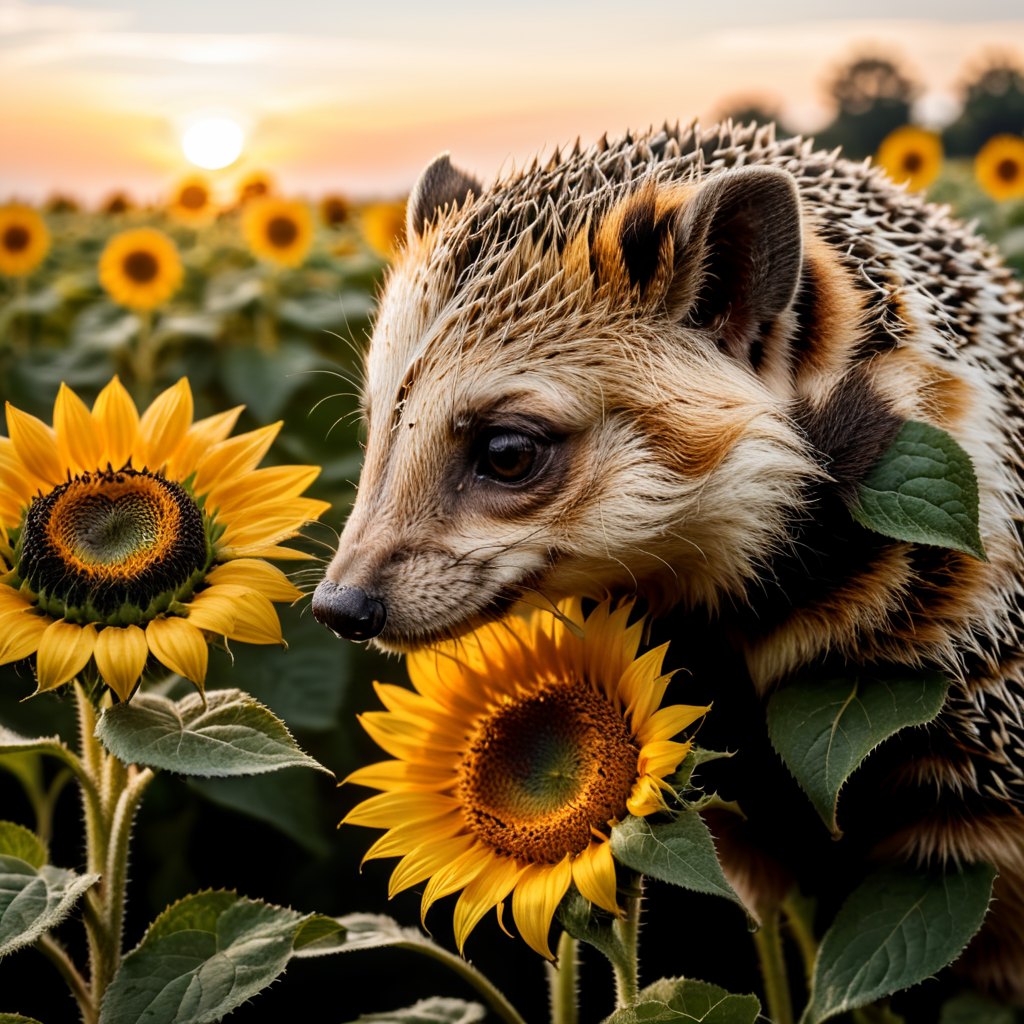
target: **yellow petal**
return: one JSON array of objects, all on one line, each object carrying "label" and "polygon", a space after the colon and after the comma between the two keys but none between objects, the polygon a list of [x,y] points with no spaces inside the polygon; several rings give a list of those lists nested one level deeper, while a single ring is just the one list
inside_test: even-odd
[{"label": "yellow petal", "polygon": [[453,785],[457,780],[457,774],[452,766],[440,767],[411,763],[401,760],[389,760],[365,766],[357,770],[344,779],[342,784],[355,784],[384,791],[419,791],[442,790]]},{"label": "yellow petal", "polygon": [[183,618],[170,616],[155,619],[146,626],[145,633],[150,651],[165,666],[177,674],[192,681],[203,692],[209,657],[208,645],[201,630],[192,621]]},{"label": "yellow petal", "polygon": [[158,470],[170,459],[184,442],[192,421],[193,411],[193,399],[188,379],[183,377],[173,386],[167,389],[155,399],[142,416],[139,426],[139,436],[143,449],[145,461],[151,470]]},{"label": "yellow petal", "polygon": [[19,507],[27,505],[34,494],[49,485],[29,471],[18,455],[16,447],[10,438],[0,436],[0,485],[11,490],[19,498]]},{"label": "yellow petal", "polygon": [[109,384],[101,390],[94,405],[92,413],[103,447],[102,464],[110,463],[114,469],[121,469],[133,454],[138,437],[139,417],[135,404],[116,375]]},{"label": "yellow petal", "polygon": [[379,828],[393,828],[408,822],[428,818],[439,818],[459,808],[460,804],[454,798],[435,793],[404,792],[378,794],[360,803],[343,819],[342,824],[358,825]]},{"label": "yellow petal", "polygon": [[25,611],[34,606],[31,602],[25,598],[21,592],[7,585],[0,585],[0,616],[9,612]]},{"label": "yellow petal", "polygon": [[525,869],[512,858],[495,855],[492,864],[479,873],[466,887],[457,901],[453,917],[453,926],[456,943],[461,954],[470,933],[483,916],[505,899],[512,890]]},{"label": "yellow petal", "polygon": [[[666,687],[670,677],[661,676],[661,666],[669,644],[665,644],[649,651],[629,664],[621,676],[618,687],[618,696],[624,706],[633,710],[632,726],[635,733],[657,707],[660,700],[645,714],[644,710],[650,706],[651,696],[655,689],[659,680],[664,679]],[[664,692],[664,685],[661,690],[662,696]]]},{"label": "yellow petal", "polygon": [[168,466],[168,477],[182,481],[194,472],[200,460],[209,452],[212,447],[227,438],[233,429],[244,406],[239,406],[225,412],[200,420],[193,424],[186,434],[183,444],[173,456]]},{"label": "yellow petal", "polygon": [[51,623],[42,635],[38,648],[37,665],[38,690],[42,692],[56,688],[72,680],[86,665],[92,656],[97,638],[96,626],[90,623],[83,627],[63,620],[58,620]]},{"label": "yellow petal", "polygon": [[7,402],[6,409],[8,430],[19,459],[33,476],[53,487],[67,477],[61,467],[55,431],[38,418],[22,411]]},{"label": "yellow petal", "polygon": [[656,779],[650,775],[643,775],[634,785],[626,805],[629,813],[639,818],[665,809],[666,805],[665,799]]},{"label": "yellow petal", "polygon": [[20,525],[22,517],[22,511],[29,503],[28,501],[7,487],[0,483],[0,518],[6,528],[14,529]]},{"label": "yellow petal", "polygon": [[74,473],[94,471],[101,466],[102,448],[98,432],[89,409],[73,390],[62,382],[54,408],[54,427],[56,431],[59,455],[62,464]]},{"label": "yellow petal", "polygon": [[572,863],[573,879],[581,895],[592,903],[620,917],[621,911],[617,903],[615,866],[609,843],[594,841]]},{"label": "yellow petal", "polygon": [[459,753],[467,746],[464,736],[443,733],[430,727],[429,725],[387,712],[367,712],[359,716],[360,723],[380,745],[380,736],[395,737],[420,746],[425,751],[447,751]]},{"label": "yellow petal", "polygon": [[96,640],[94,655],[98,669],[106,685],[112,689],[122,701],[129,699],[145,667],[149,651],[144,630],[134,625],[124,627],[105,627],[99,634]]},{"label": "yellow petal", "polygon": [[405,855],[425,842],[435,842],[448,839],[464,831],[465,825],[461,810],[456,810],[439,818],[433,817],[406,822],[389,830],[372,845],[363,858],[363,862],[380,858]]},{"label": "yellow petal", "polygon": [[233,627],[226,635],[231,639],[253,644],[275,644],[287,646],[283,638],[279,619],[276,610],[271,602],[261,594],[247,590],[244,595],[236,599],[235,620]]},{"label": "yellow petal", "polygon": [[329,502],[305,498],[294,498],[283,504],[259,506],[238,520],[229,522],[218,544],[238,554],[249,554],[295,536],[304,525],[314,521],[331,507]]},{"label": "yellow petal", "polygon": [[635,733],[635,738],[641,746],[651,742],[670,739],[702,717],[710,710],[711,706],[670,705],[656,711]]},{"label": "yellow petal", "polygon": [[299,496],[320,474],[320,466],[285,465],[264,468],[215,486],[211,490],[207,503],[207,508],[221,508],[225,514],[233,510],[245,508],[272,501],[280,501]]},{"label": "yellow petal", "polygon": [[196,471],[195,490],[197,494],[206,494],[213,486],[249,472],[256,468],[269,449],[281,428],[283,420],[274,424],[223,441],[215,445],[199,460]]},{"label": "yellow petal", "polygon": [[297,549],[274,545],[270,547],[251,549],[235,554],[229,551],[221,551],[221,558],[257,558],[285,560],[309,560],[315,556]]},{"label": "yellow petal", "polygon": [[423,881],[467,852],[476,842],[475,836],[466,833],[443,841],[425,843],[405,855],[395,868],[389,881],[388,898],[390,899],[406,889]]},{"label": "yellow petal", "polygon": [[221,635],[228,635],[234,627],[236,617],[237,599],[246,592],[245,588],[229,585],[210,586],[196,595],[186,606],[188,614],[188,622],[197,628]]},{"label": "yellow petal", "polygon": [[51,621],[48,617],[42,617],[23,611],[13,611],[0,615],[0,665],[18,661],[29,656],[37,650],[42,636]]},{"label": "yellow petal", "polygon": [[690,742],[680,743],[669,740],[661,740],[646,744],[641,749],[638,760],[638,773],[642,775],[650,775],[660,779],[675,771],[690,750]]},{"label": "yellow petal", "polygon": [[371,712],[357,716],[360,723],[377,745],[394,757],[413,762],[426,762],[435,766],[455,766],[460,756],[460,750],[441,748],[429,744],[427,731],[414,723],[404,722],[389,713]]},{"label": "yellow petal", "polygon": [[512,899],[513,917],[522,937],[530,947],[549,960],[555,960],[548,943],[548,935],[554,914],[572,881],[573,873],[570,854],[557,864],[530,864],[516,884]]},{"label": "yellow petal", "polygon": [[249,587],[272,601],[286,601],[291,602],[302,596],[303,592],[293,585],[281,570],[262,560],[242,558],[217,565],[206,575],[206,582],[213,584],[231,584]]},{"label": "yellow petal", "polygon": [[424,891],[421,902],[421,920],[425,927],[426,915],[434,902],[462,888],[474,879],[480,872],[489,868],[498,857],[491,848],[476,841],[466,852],[435,873],[431,878]]},{"label": "yellow petal", "polygon": [[403,720],[414,722],[429,729],[433,740],[460,749],[467,745],[474,723],[451,713],[414,691],[390,684],[384,684],[374,681],[373,686],[378,696],[389,711],[401,716]]}]

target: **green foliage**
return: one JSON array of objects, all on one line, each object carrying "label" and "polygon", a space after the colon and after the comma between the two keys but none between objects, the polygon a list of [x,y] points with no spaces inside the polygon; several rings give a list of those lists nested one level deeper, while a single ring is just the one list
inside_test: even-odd
[{"label": "green foliage", "polygon": [[0,854],[17,858],[28,863],[32,867],[37,869],[42,867],[49,859],[48,852],[44,843],[30,830],[13,822],[0,821]]},{"label": "green foliage", "polygon": [[948,433],[927,424],[907,421],[890,448],[859,487],[859,505],[850,511],[858,523],[874,531],[899,540],[945,547],[962,551],[984,560],[985,555],[978,527],[978,487],[970,457]]},{"label": "green foliage", "polygon": [[822,941],[814,971],[811,1000],[804,1014],[803,1024],[816,1024],[844,1011],[860,1007],[925,980],[955,959],[980,927],[988,909],[995,870],[987,864],[971,864],[958,871],[918,870],[908,867],[888,867],[871,874],[846,900]]},{"label": "green foliage", "polygon": [[888,670],[847,670],[837,676],[814,673],[800,676],[777,691],[768,703],[767,722],[771,742],[835,838],[842,836],[837,819],[838,796],[844,783],[876,746],[905,727],[931,722],[942,708],[948,688],[948,679],[938,673],[896,668]]},{"label": "green foliage", "polygon": [[330,933],[297,949],[295,955],[301,958],[315,957],[338,952],[346,952],[391,946],[412,949],[438,949],[436,945],[416,928],[402,927],[392,918],[385,915],[365,914],[351,914],[335,919],[341,929]]},{"label": "green foliage", "polygon": [[973,80],[966,85],[963,108],[958,118],[944,130],[943,139],[947,153],[952,156],[974,156],[985,143],[995,135],[1005,133],[1018,135],[1024,132],[1024,69],[998,56],[981,70]]},{"label": "green foliage", "polygon": [[31,1018],[18,1014],[4,1013],[0,1013],[0,1024],[41,1024],[35,1018]]},{"label": "green foliage", "polygon": [[155,694],[140,694],[130,703],[122,703],[106,710],[98,721],[96,734],[108,750],[124,762],[146,765],[188,775],[215,777],[259,774],[293,766],[305,766],[331,773],[298,747],[284,723],[242,690],[215,690],[208,694],[205,706],[200,694],[191,694],[176,702]]},{"label": "green foliage", "polygon": [[599,951],[613,964],[621,964],[627,962],[629,954],[624,944],[620,931],[614,927],[615,919],[611,914],[593,905],[581,895],[573,883],[562,900],[557,911],[557,916],[564,929],[574,938],[587,943]]},{"label": "green foliage", "polygon": [[413,1006],[392,1011],[363,1015],[349,1024],[431,1024],[476,1024],[485,1018],[486,1010],[481,1004],[467,1002],[459,999],[439,997],[433,997],[418,1001]]},{"label": "green foliage", "polygon": [[942,1008],[939,1024],[1017,1024],[1021,1016],[1011,1008],[997,1005],[972,992],[965,992],[948,1001]]},{"label": "green foliage", "polygon": [[635,1005],[618,1011],[606,1019],[604,1024],[646,1024],[663,1021],[688,1021],[706,1024],[755,1024],[759,1017],[761,1008],[760,1002],[756,996],[731,994],[721,987],[694,979],[666,978],[658,981],[642,990]]}]

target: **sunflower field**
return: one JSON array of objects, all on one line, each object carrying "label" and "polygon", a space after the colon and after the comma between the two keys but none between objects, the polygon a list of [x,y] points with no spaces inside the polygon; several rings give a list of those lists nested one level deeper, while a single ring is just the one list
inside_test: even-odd
[{"label": "sunflower field", "polygon": [[[177,997],[197,1021],[315,1020],[469,1024],[487,1017],[521,1024],[549,1019],[547,970],[553,1002],[573,1003],[578,970],[580,1021],[602,1021],[615,1005],[604,962],[592,949],[559,981],[547,930],[566,892],[619,915],[610,845],[582,822],[576,860],[515,876],[507,862],[493,871],[503,895],[488,902],[459,872],[481,849],[450,829],[451,797],[432,782],[433,767],[394,738],[428,718],[438,747],[461,712],[423,658],[400,662],[339,639],[312,618],[309,602],[353,500],[361,466],[359,397],[362,356],[385,269],[404,232],[403,202],[355,203],[338,194],[313,202],[277,195],[269,177],[255,175],[230,204],[217,206],[203,177],[184,178],[162,206],[138,207],[122,194],[93,211],[61,198],[40,209],[12,202],[0,207],[0,390],[7,407],[0,458],[0,662],[0,853],[29,866],[43,895],[34,947],[9,958],[0,919],[0,1024],[21,1020],[114,1024],[163,1019],[144,999],[146,957],[184,958]],[[643,983],[681,972],[707,981],[674,1016],[614,1016],[620,1024],[649,1020],[753,1021],[790,999],[766,990],[764,964],[783,949],[768,927],[751,943],[743,911],[704,890],[654,883],[659,911],[643,929]],[[607,659],[596,698],[634,710],[601,726],[619,743],[617,767],[634,822],[663,805],[658,783],[637,782],[637,747],[648,779],[688,778],[707,751],[668,739],[709,712],[701,696],[682,689],[662,708],[661,658],[633,661],[641,630],[600,606],[588,619]],[[977,224],[1024,274],[1024,138],[998,137],[975,160],[944,160],[937,137],[909,126],[892,133],[876,157],[894,176]],[[140,680],[158,732],[160,709],[195,718],[220,715],[218,740],[250,726],[260,734],[242,771],[185,772],[187,753],[169,742],[155,773],[133,765],[136,737],[117,724]],[[947,972],[909,997],[843,1012],[836,1020],[1011,1024],[1015,1012],[961,994]],[[110,604],[97,609],[84,598],[101,543],[149,582],[138,552],[162,543],[149,512],[185,524],[173,539],[173,573],[140,587],[111,588]],[[595,657],[571,630],[525,625],[520,640],[551,662]],[[802,992],[810,906],[792,907],[787,960],[774,975]],[[432,875],[422,906],[466,888],[454,914],[433,913],[431,942],[419,928],[422,884]],[[467,699],[497,707],[502,693],[479,672],[459,681]],[[99,1011],[76,964],[93,963],[118,1012]],[[482,912],[508,898],[504,918],[539,956],[491,926],[476,928]],[[391,813],[402,801],[437,812],[428,830],[416,833]],[[721,724],[751,708],[754,697],[716,697]],[[235,980],[201,972],[230,948]],[[685,785],[691,809],[730,810]],[[202,934],[210,947],[201,957],[175,931]],[[121,897],[96,884],[108,867],[121,879]],[[505,641],[493,635],[481,642],[481,664]],[[337,957],[339,916],[347,923],[347,955]],[[721,749],[743,747],[744,735],[725,731]],[[0,909],[10,872],[0,855]],[[501,773],[481,784],[503,793]],[[430,856],[409,861],[427,839]]]}]

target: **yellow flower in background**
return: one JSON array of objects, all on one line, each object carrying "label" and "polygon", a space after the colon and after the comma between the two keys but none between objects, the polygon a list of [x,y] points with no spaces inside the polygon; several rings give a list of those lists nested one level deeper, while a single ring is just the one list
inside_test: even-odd
[{"label": "yellow flower in background", "polygon": [[941,139],[936,133],[908,125],[894,130],[882,142],[876,156],[876,163],[885,169],[894,182],[901,184],[906,182],[911,191],[925,190],[936,179],[941,169],[943,158],[943,149]]},{"label": "yellow flower in background", "polygon": [[35,655],[39,693],[68,683],[93,660],[106,685],[122,700],[129,699],[150,657],[203,689],[211,635],[257,644],[283,644],[274,601],[294,601],[302,593],[267,558],[306,558],[303,553],[280,545],[330,506],[301,495],[319,473],[319,467],[299,465],[256,469],[281,428],[279,423],[234,437],[230,435],[242,407],[193,423],[193,396],[185,377],[156,398],[142,416],[116,376],[100,393],[91,411],[67,385],[62,385],[54,407],[53,427],[7,403],[8,438],[0,437],[0,665]]},{"label": "yellow flower in background", "polygon": [[361,214],[361,225],[363,236],[372,249],[384,258],[390,258],[403,243],[405,238],[406,201],[386,203],[375,203],[365,208]]},{"label": "yellow flower in background", "polygon": [[349,218],[351,210],[347,199],[340,195],[328,195],[322,198],[320,206],[321,218],[324,224],[330,227],[337,227],[345,223]]},{"label": "yellow flower in background", "polygon": [[50,236],[43,218],[34,210],[25,206],[12,204],[0,207],[0,274],[11,276],[23,276],[29,274],[42,262],[50,248]]},{"label": "yellow flower in background", "polygon": [[102,212],[111,215],[117,215],[129,212],[135,209],[135,205],[131,198],[124,192],[116,192],[105,200],[101,207]]},{"label": "yellow flower in background", "polygon": [[308,207],[303,202],[266,198],[261,198],[248,203],[242,215],[242,227],[245,238],[253,253],[257,256],[286,267],[298,267],[303,263],[313,241],[313,221]]},{"label": "yellow flower in background", "polygon": [[151,310],[165,303],[181,284],[183,269],[178,251],[172,239],[157,229],[147,227],[125,231],[113,236],[106,245],[99,262],[99,281],[115,302],[135,310]]},{"label": "yellow flower in background", "polygon": [[993,136],[975,157],[975,176],[980,187],[992,198],[998,201],[1024,197],[1024,137],[1007,134]]},{"label": "yellow flower in background", "polygon": [[[572,882],[591,903],[618,914],[614,861],[607,841],[609,825],[629,813],[640,816],[664,809],[665,777],[677,769],[691,745],[672,739],[705,714],[709,708],[681,705],[659,707],[671,676],[660,673],[667,644],[636,658],[644,623],[627,625],[631,604],[612,611],[607,601],[586,618],[582,640],[557,619],[538,611],[528,620],[513,618],[480,629],[466,637],[409,655],[407,666],[416,692],[392,685],[374,684],[387,711],[366,713],[359,719],[372,738],[395,758],[357,770],[345,781],[384,791],[358,804],[342,822],[389,830],[368,851],[367,858],[402,857],[390,880],[389,896],[428,880],[422,899],[423,916],[438,898],[463,890],[454,910],[455,937],[461,952],[474,925],[511,895],[513,918],[526,943],[551,960],[548,934],[554,912]],[[559,606],[566,618],[583,622],[578,601]]]},{"label": "yellow flower in background", "polygon": [[260,171],[254,171],[242,178],[238,185],[238,203],[243,204],[272,194],[274,190],[273,178],[267,173]]},{"label": "yellow flower in background", "polygon": [[216,205],[213,201],[210,186],[203,178],[195,176],[182,181],[175,189],[169,208],[171,215],[180,222],[193,227],[202,227],[212,222],[218,211]]}]

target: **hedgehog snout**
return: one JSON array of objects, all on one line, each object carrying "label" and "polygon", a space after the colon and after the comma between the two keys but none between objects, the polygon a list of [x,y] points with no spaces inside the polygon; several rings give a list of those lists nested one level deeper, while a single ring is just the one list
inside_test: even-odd
[{"label": "hedgehog snout", "polygon": [[387,620],[387,609],[384,603],[369,596],[362,588],[354,586],[341,586],[326,578],[317,586],[312,598],[312,612],[315,619],[332,630],[337,636],[354,641],[367,641],[379,635],[385,627]]}]

